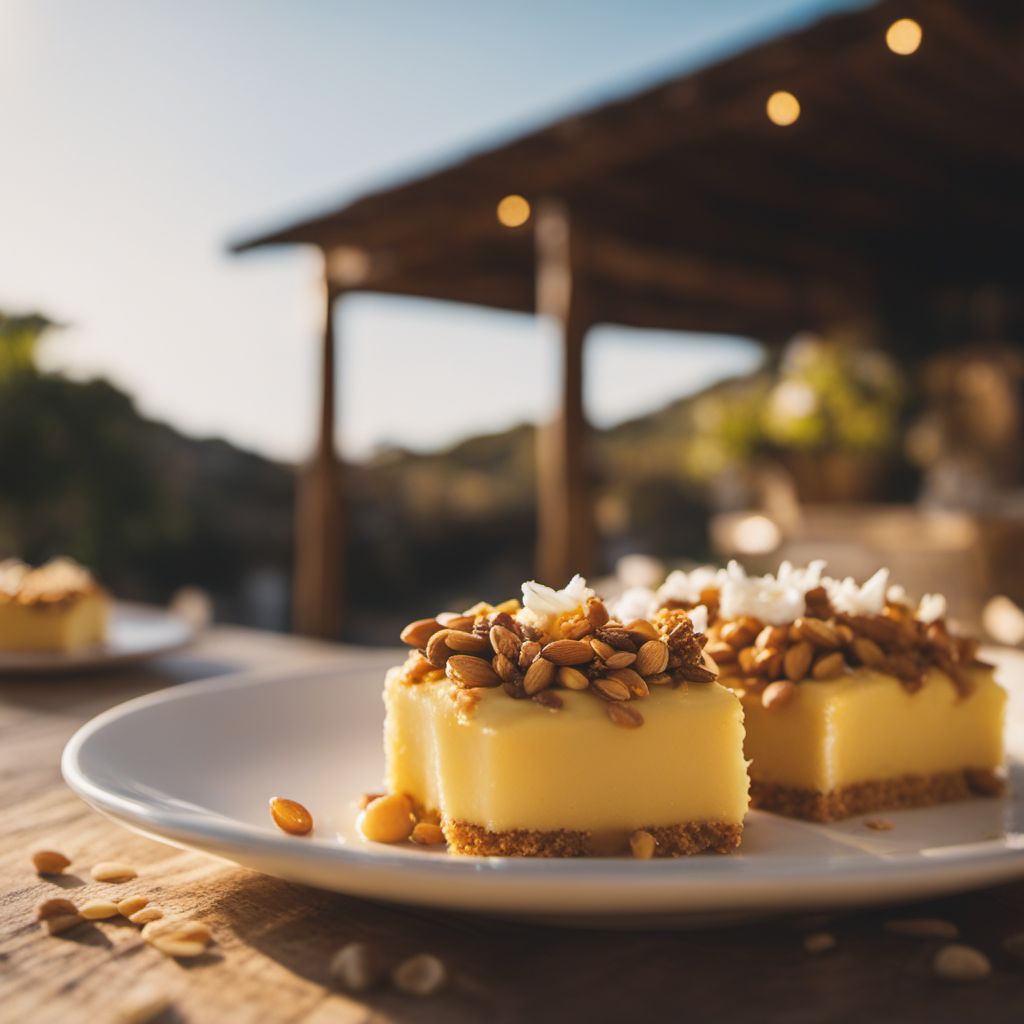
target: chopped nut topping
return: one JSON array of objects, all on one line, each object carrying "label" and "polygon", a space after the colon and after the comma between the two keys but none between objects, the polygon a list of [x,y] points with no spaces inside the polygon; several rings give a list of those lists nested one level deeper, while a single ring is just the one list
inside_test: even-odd
[{"label": "chopped nut topping", "polygon": [[[403,630],[402,640],[417,649],[410,654],[402,671],[403,681],[413,686],[447,677],[456,688],[476,694],[484,688],[500,688],[512,699],[529,699],[551,709],[564,706],[554,688],[591,693],[606,700],[625,702],[648,698],[651,686],[709,682],[718,677],[714,661],[704,656],[706,637],[695,632],[688,611],[678,608],[666,609],[650,619],[631,619],[626,624],[610,615],[608,608],[579,578],[563,591],[551,591],[532,583],[526,609],[514,601],[497,606],[482,603],[462,613],[447,612],[413,622]],[[635,726],[643,722],[642,714],[618,716],[617,723]],[[461,711],[470,712],[477,699],[455,697]],[[582,603],[571,609],[572,595],[577,595]],[[781,653],[773,651],[769,654],[781,663]]]}]

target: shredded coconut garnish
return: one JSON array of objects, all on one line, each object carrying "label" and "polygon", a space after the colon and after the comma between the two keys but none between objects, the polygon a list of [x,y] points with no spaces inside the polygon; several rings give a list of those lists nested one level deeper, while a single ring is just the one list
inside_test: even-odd
[{"label": "shredded coconut garnish", "polygon": [[946,598],[940,594],[926,594],[921,598],[916,614],[918,620],[925,623],[931,623],[945,616],[947,609]]},{"label": "shredded coconut garnish", "polygon": [[708,608],[704,605],[698,605],[687,611],[695,633],[706,633],[708,622]]},{"label": "shredded coconut garnish", "polygon": [[522,586],[522,606],[540,620],[549,620],[557,616],[570,613],[585,605],[588,599],[595,596],[595,592],[588,587],[585,579],[577,573],[565,587],[557,591],[552,588],[534,581],[524,582]]},{"label": "shredded coconut garnish", "polygon": [[805,579],[820,575],[820,563],[814,563],[804,571],[794,570],[790,563],[784,562],[780,567],[778,577],[771,575],[749,577],[742,566],[734,560],[729,562],[720,590],[720,615],[727,620],[749,615],[773,626],[788,623],[802,615],[805,609]]},{"label": "shredded coconut garnish", "polygon": [[618,599],[608,603],[609,613],[616,619],[624,623],[628,623],[637,619],[645,619],[654,614],[658,607],[655,592],[647,587],[633,587],[623,592]]},{"label": "shredded coconut garnish", "polygon": [[693,604],[700,600],[701,594],[706,588],[720,586],[724,576],[724,572],[711,566],[701,566],[689,572],[678,570],[672,571],[655,594],[660,607],[672,600],[687,604]]},{"label": "shredded coconut garnish", "polygon": [[858,586],[852,576],[839,581],[826,577],[822,580],[833,608],[837,611],[853,615],[863,614],[868,615],[880,614],[885,605],[889,573],[887,568],[880,569],[862,585]]}]

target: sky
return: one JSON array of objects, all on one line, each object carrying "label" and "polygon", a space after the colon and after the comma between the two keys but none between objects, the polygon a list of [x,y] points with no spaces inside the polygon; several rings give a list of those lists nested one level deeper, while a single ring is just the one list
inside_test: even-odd
[{"label": "sky", "polygon": [[[44,366],[78,377],[105,376],[134,394],[142,411],[195,435],[219,436],[280,459],[301,459],[311,444],[316,417],[317,266],[312,255],[296,247],[232,257],[228,242],[325,208],[555,117],[711,59],[851,2],[818,0],[517,0],[516,4],[463,0],[277,0],[0,0],[0,310],[42,312],[67,325],[44,346]],[[418,300],[354,295],[340,303],[338,443],[346,456],[361,459],[382,443],[428,450],[464,436],[550,415],[556,393],[554,341],[535,318]],[[761,355],[751,342],[600,328],[588,342],[586,401],[591,420],[602,426],[636,415],[722,377],[754,368]],[[442,364],[454,402],[438,401],[436,389],[422,388]],[[483,387],[501,365],[501,390]]]}]

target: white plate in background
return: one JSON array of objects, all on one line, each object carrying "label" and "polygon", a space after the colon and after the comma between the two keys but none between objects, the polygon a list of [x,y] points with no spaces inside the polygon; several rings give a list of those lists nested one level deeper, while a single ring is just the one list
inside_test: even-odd
[{"label": "white plate in background", "polygon": [[113,602],[106,638],[103,643],[70,651],[0,651],[0,675],[42,674],[55,675],[137,662],[172,652],[194,641],[196,633],[195,627],[183,618],[165,609],[140,604]]},{"label": "white plate in background", "polygon": [[[884,814],[895,826],[891,832],[868,831],[861,816],[831,826],[802,822],[756,811],[748,816],[741,853],[638,862],[627,858],[542,859],[458,857],[437,850],[367,843],[356,830],[353,797],[381,786],[382,670],[375,665],[248,673],[184,685],[132,700],[97,717],[74,736],[63,753],[63,776],[88,803],[128,827],[176,845],[206,851],[280,878],[364,897],[462,911],[633,926],[705,923],[756,914],[895,903],[977,888],[1024,876],[1024,654],[990,650],[1011,693],[1007,736],[1010,749],[1011,795]],[[311,810],[317,827],[309,838],[285,835],[271,821],[266,804],[274,794],[299,800]]]}]

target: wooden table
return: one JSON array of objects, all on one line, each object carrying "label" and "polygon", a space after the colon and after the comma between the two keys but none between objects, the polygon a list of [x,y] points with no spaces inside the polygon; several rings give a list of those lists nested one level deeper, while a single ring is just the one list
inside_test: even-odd
[{"label": "wooden table", "polygon": [[[80,724],[107,706],[154,689],[237,669],[370,658],[380,662],[380,655],[243,630],[216,627],[188,652],[141,669],[59,680],[0,681],[0,790],[4,819],[0,834],[0,1021],[30,1024],[115,1021],[125,996],[143,984],[171,993],[174,1005],[159,1021],[231,1022],[301,1021],[307,1024],[358,1021],[730,1021],[793,1022],[838,1021],[1021,1021],[1024,1017],[1024,968],[999,951],[1003,936],[1024,929],[1024,883],[930,903],[913,912],[955,920],[965,940],[992,955],[996,972],[984,982],[956,985],[936,981],[929,967],[936,943],[887,934],[881,927],[892,911],[832,918],[825,926],[839,941],[834,951],[812,956],[801,949],[806,921],[775,921],[707,931],[635,932],[557,929],[380,905],[270,879],[204,855],[182,851],[136,836],[88,809],[62,783],[57,765],[63,744]],[[32,919],[39,901],[68,889],[79,900],[103,889],[87,879],[90,864],[113,858],[137,865],[142,876],[124,890],[145,891],[163,906],[189,912],[212,925],[218,940],[213,953],[192,963],[168,959],[141,941],[136,926],[103,922],[51,938]],[[427,1000],[383,990],[359,1001],[331,989],[327,966],[333,951],[352,940],[366,941],[390,959],[425,950],[441,955],[454,977],[448,990]],[[44,842],[74,857],[73,873],[60,883],[35,876],[27,853]]]}]

